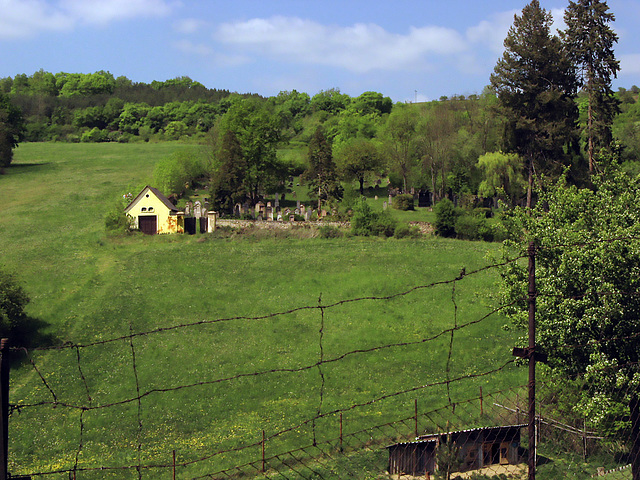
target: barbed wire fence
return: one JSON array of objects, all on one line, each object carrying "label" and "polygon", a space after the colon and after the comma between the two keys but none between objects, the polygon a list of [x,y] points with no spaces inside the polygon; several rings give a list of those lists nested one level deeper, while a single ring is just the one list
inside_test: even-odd
[{"label": "barbed wire fence", "polygon": [[[5,467],[27,478],[190,478],[194,479],[287,478],[447,478],[536,478],[537,467],[543,468],[540,478],[561,478],[569,470],[577,479],[598,475],[608,478],[631,478],[633,434],[640,426],[630,424],[628,407],[608,404],[598,419],[581,416],[571,407],[586,400],[588,378],[577,376],[569,381],[549,375],[536,379],[536,361],[545,360],[535,348],[535,307],[539,294],[535,287],[535,247],[521,254],[450,278],[416,286],[391,295],[359,297],[325,304],[320,295],[316,304],[263,315],[209,319],[137,332],[131,325],[128,334],[111,338],[31,350],[3,348],[3,355],[22,356],[31,369],[20,391],[30,393],[7,404],[12,437],[5,437]],[[190,332],[211,325],[252,324],[304,314],[306,322],[315,326],[308,335],[317,346],[314,360],[292,364],[267,357],[255,368],[213,376],[194,371],[187,381],[171,383],[172,376],[183,378],[162,364],[159,371],[141,372],[140,359],[164,345],[163,335]],[[402,341],[376,343],[342,352],[327,339],[332,327],[326,316],[341,318],[345,306],[365,303],[375,305],[410,299],[416,292],[450,292],[450,327]],[[482,315],[469,319],[461,305],[461,286],[471,278],[528,260],[530,277],[527,297],[486,310]],[[211,439],[223,391],[249,392],[253,400],[269,393],[269,384],[280,380],[305,391],[304,409],[284,409],[280,419],[268,418],[261,429],[253,411],[244,410],[233,418],[241,424],[219,426]],[[527,347],[505,350],[478,369],[478,358],[457,350],[461,338],[483,341],[482,332],[494,327],[506,309],[521,301],[528,302],[533,327]],[[406,375],[410,380],[390,383],[348,398],[332,390],[335,378],[353,370],[362,373],[376,364],[385,374],[379,358],[403,352],[406,359],[433,353],[434,375]],[[202,425],[180,436],[158,431],[157,418],[170,415],[172,428],[179,428],[183,409],[193,412]],[[116,379],[105,386],[96,381],[110,372],[91,372],[93,358],[111,356],[121,375],[128,369],[130,378]],[[68,438],[59,445],[47,434],[45,445],[39,445],[35,428],[59,430],[61,423]],[[253,404],[266,411],[289,398],[265,398]],[[66,364],[61,376],[48,367],[53,356],[57,364]],[[27,452],[10,450],[14,437]],[[633,365],[611,365],[611,375],[621,368],[637,368]],[[524,379],[523,362],[529,362],[529,380]],[[171,446],[173,438],[190,438],[194,439]],[[178,359],[168,362],[176,369],[185,369]],[[184,393],[197,391],[187,398],[194,405],[184,404]],[[206,401],[211,401],[210,411],[201,412]],[[229,402],[243,403],[245,399],[234,397]],[[636,390],[625,393],[635,398]],[[262,379],[259,387],[250,383]],[[458,357],[468,362],[456,364]]]}]

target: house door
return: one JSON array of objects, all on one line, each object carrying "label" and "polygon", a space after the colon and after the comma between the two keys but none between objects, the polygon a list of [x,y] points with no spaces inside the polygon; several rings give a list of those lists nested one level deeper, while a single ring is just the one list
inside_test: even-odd
[{"label": "house door", "polygon": [[157,216],[139,216],[138,218],[139,228],[142,232],[146,234],[153,235],[157,233]]}]

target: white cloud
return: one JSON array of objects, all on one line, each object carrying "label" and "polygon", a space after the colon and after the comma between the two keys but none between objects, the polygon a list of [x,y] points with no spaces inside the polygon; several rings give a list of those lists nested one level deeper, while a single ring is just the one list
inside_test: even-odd
[{"label": "white cloud", "polygon": [[94,24],[106,24],[116,20],[120,20],[141,17],[165,16],[171,12],[171,6],[164,0],[61,0],[60,5],[70,16],[85,23]]},{"label": "white cloud", "polygon": [[70,29],[73,25],[73,20],[61,12],[50,6],[45,2],[40,0],[0,0],[0,39],[22,38],[27,37],[41,31],[62,31]]},{"label": "white cloud", "polygon": [[277,16],[266,19],[258,18],[242,22],[221,24],[214,37],[222,43],[236,46],[251,53],[273,57],[285,61],[334,66],[361,73],[377,70],[423,67],[430,55],[446,55],[457,54],[466,50],[467,46],[463,37],[455,30],[434,26],[411,28],[407,34],[393,34],[374,24],[356,24],[347,27],[327,26],[308,20],[290,17]]},{"label": "white cloud", "polygon": [[0,0],[0,39],[23,38],[36,35],[42,32],[63,31],[70,31],[79,23],[104,25],[110,22],[114,21],[140,17],[163,16],[169,14],[175,4],[165,0],[60,0],[54,3],[43,0]]},{"label": "white cloud", "polygon": [[174,30],[179,33],[188,35],[196,33],[202,28],[206,27],[208,24],[208,22],[197,19],[189,18],[187,19],[182,19],[175,22],[173,26]]},{"label": "white cloud", "polygon": [[186,54],[204,56],[208,56],[213,53],[213,49],[209,46],[202,44],[196,44],[191,42],[187,40],[182,40],[174,43],[174,47],[181,52]]},{"label": "white cloud", "polygon": [[490,49],[493,53],[500,54],[504,50],[503,43],[506,36],[514,20],[514,15],[519,14],[519,10],[511,10],[513,11],[504,12],[492,15],[489,20],[484,20],[477,25],[468,29],[466,35],[470,42],[477,45],[482,45]]}]

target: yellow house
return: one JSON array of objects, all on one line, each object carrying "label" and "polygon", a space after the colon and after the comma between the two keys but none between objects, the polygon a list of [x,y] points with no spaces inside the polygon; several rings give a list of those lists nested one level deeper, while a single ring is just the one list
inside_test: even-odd
[{"label": "yellow house", "polygon": [[131,202],[125,209],[125,213],[133,218],[134,227],[146,234],[184,233],[184,212],[180,212],[159,190],[153,187],[146,186]]}]

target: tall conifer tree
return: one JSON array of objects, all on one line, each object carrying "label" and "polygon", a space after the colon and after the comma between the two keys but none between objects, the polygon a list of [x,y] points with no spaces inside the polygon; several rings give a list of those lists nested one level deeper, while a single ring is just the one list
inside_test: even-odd
[{"label": "tall conifer tree", "polygon": [[342,188],[338,179],[337,168],[332,156],[332,145],[319,126],[315,132],[309,143],[308,158],[309,164],[307,170],[303,173],[302,178],[310,185],[310,193],[318,195],[318,215],[321,211],[322,201],[326,201],[332,198],[338,200],[342,198]]},{"label": "tall conifer tree", "polygon": [[574,137],[578,110],[573,99],[576,89],[575,74],[564,52],[560,39],[550,34],[552,15],[540,7],[539,0],[533,0],[516,16],[504,42],[505,52],[495,67],[491,79],[491,84],[495,91],[509,121],[513,143],[508,149],[520,154],[525,160],[529,176],[529,185],[526,204],[531,205],[531,194],[534,172],[542,173],[552,171],[554,166],[565,163],[566,154],[564,148]]},{"label": "tall conifer tree", "polygon": [[618,101],[611,90],[611,79],[616,77],[620,67],[615,57],[613,48],[618,39],[616,34],[608,24],[616,19],[609,9],[606,1],[596,0],[570,0],[569,5],[565,12],[564,18],[567,28],[560,34],[568,55],[579,73],[579,82],[587,94],[587,121],[584,129],[586,137],[590,173],[594,168],[594,149],[599,148],[608,148],[612,140],[611,127],[614,117],[619,111]]}]

